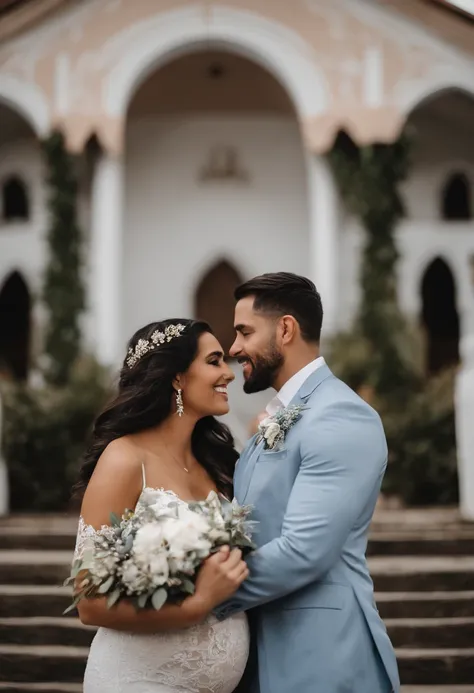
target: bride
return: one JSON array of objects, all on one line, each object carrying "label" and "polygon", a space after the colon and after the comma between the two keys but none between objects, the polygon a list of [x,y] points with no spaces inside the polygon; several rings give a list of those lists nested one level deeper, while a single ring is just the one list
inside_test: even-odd
[{"label": "bride", "polygon": [[[81,471],[79,485],[83,497],[75,557],[81,556],[94,532],[109,521],[111,511],[120,516],[128,508],[134,508],[148,496],[163,504],[205,499],[212,489],[228,497],[232,494],[232,477],[237,456],[230,431],[213,417],[229,412],[227,386],[235,377],[224,359],[221,347],[206,323],[184,320],[168,320],[151,324],[138,331],[132,339],[120,374],[118,394],[97,419]],[[166,605],[160,611],[144,610],[138,612],[125,601],[108,610],[104,597],[80,600],[78,610],[82,623],[99,627],[89,653],[84,683],[84,693],[231,693],[239,683],[247,661],[249,646],[249,632],[245,614],[239,614],[219,623],[211,614],[214,608],[233,594],[249,574],[240,552],[226,548],[205,562],[198,576],[195,593],[178,605]]]}]

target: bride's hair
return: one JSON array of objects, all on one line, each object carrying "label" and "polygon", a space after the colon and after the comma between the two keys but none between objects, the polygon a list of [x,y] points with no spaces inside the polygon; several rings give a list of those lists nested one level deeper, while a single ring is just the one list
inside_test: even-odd
[{"label": "bride's hair", "polygon": [[[172,398],[174,393],[173,382],[176,375],[187,371],[197,355],[199,338],[204,333],[212,333],[210,326],[205,322],[180,319],[151,323],[136,332],[128,344],[128,353],[121,369],[117,394],[96,419],[89,444],[84,457],[75,491],[83,493],[91,477],[98,460],[105,449],[113,440],[157,426],[170,415]],[[233,438],[228,428],[210,415],[198,421],[192,435],[192,451],[199,463],[206,469],[219,491],[228,497],[232,497],[232,481],[236,461],[238,457]],[[179,336],[159,340],[153,348],[147,350],[147,345],[153,345],[152,335],[158,332],[164,336],[172,333],[175,325],[183,326]],[[130,354],[140,355],[130,360]],[[136,350],[139,340],[144,340]],[[171,333],[167,330],[171,325]]]}]

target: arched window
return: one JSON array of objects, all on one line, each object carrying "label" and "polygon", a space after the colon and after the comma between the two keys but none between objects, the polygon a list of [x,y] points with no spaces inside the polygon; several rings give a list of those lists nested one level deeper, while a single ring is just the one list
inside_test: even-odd
[{"label": "arched window", "polygon": [[454,278],[450,268],[442,258],[436,258],[430,264],[426,270],[422,280],[422,321],[426,331],[427,339],[427,352],[426,357],[428,373],[435,373],[446,367],[456,364],[459,360],[459,319],[456,304],[456,295]]},{"label": "arched window", "polygon": [[226,261],[221,261],[210,269],[203,278],[198,287],[195,298],[195,312],[196,318],[204,320],[210,324],[217,338],[227,354],[235,338],[233,323],[235,302],[233,293],[236,287],[242,283],[242,279],[234,267]]},{"label": "arched window", "polygon": [[8,222],[13,221],[24,221],[28,220],[30,215],[28,195],[25,183],[18,176],[12,176],[4,181],[2,188],[2,200],[3,220]]},{"label": "arched window", "polygon": [[11,274],[0,289],[0,376],[21,380],[26,379],[28,371],[29,359],[30,325],[31,300],[29,291],[25,281],[20,273],[15,271]]},{"label": "arched window", "polygon": [[442,218],[446,220],[467,220],[471,219],[471,203],[470,184],[467,176],[463,173],[455,173],[450,176],[445,185],[443,190],[442,205]]}]

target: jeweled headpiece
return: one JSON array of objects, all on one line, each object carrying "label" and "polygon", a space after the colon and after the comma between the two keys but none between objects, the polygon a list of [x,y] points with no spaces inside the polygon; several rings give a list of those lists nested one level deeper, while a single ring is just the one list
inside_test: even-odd
[{"label": "jeweled headpiece", "polygon": [[128,356],[126,360],[126,363],[129,369],[133,368],[136,364],[143,356],[157,347],[176,338],[181,336],[185,326],[180,323],[168,325],[164,331],[157,330],[152,333],[149,340],[147,339],[139,339],[134,348],[130,347],[128,351]]}]

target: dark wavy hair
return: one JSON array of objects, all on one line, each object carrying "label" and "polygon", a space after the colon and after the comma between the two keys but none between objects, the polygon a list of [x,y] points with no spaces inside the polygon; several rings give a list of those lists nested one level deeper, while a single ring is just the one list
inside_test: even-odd
[{"label": "dark wavy hair", "polygon": [[[149,324],[136,332],[127,347],[134,349],[139,339],[148,340],[156,330],[163,332],[167,326],[179,324],[186,326],[181,336],[164,343],[147,353],[131,368],[124,361],[120,374],[117,394],[96,419],[89,444],[84,456],[75,490],[78,495],[82,495],[92,475],[98,460],[105,449],[113,440],[158,426],[170,415],[172,398],[174,392],[173,381],[176,375],[186,372],[196,357],[200,335],[207,333],[213,333],[209,325],[201,321],[171,319]],[[198,420],[192,435],[192,451],[198,461],[208,473],[219,491],[229,497],[233,496],[232,482],[235,465],[238,456],[230,430],[211,415]]]}]

